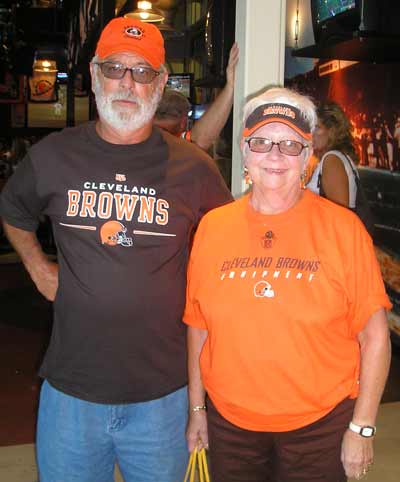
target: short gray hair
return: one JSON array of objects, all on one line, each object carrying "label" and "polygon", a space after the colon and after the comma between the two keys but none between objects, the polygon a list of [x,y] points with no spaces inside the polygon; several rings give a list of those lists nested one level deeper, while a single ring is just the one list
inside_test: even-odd
[{"label": "short gray hair", "polygon": [[191,105],[189,101],[184,95],[177,91],[168,89],[165,90],[155,115],[157,119],[181,118],[183,116],[187,116],[191,108]]}]

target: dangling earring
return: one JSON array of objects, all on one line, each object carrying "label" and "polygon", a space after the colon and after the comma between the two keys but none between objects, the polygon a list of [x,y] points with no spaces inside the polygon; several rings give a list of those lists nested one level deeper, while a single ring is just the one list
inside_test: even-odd
[{"label": "dangling earring", "polygon": [[306,187],[306,171],[305,172],[304,170],[300,176],[300,187],[303,191]]},{"label": "dangling earring", "polygon": [[252,183],[252,181],[248,170],[246,166],[244,166],[243,169],[243,175],[242,173],[245,182],[247,185],[251,185]]}]

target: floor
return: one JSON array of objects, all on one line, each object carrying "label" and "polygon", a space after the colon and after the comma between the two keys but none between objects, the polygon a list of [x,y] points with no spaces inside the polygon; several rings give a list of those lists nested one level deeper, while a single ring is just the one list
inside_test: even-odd
[{"label": "floor", "polygon": [[[36,291],[15,254],[0,254],[0,338],[1,342],[0,361],[0,375],[2,382],[0,398],[0,410],[3,415],[0,427],[0,480],[6,482],[37,482],[34,448],[34,442],[37,402],[40,384],[36,372],[48,342],[51,326],[52,305],[45,301]],[[374,468],[364,480],[370,482],[400,482],[400,347],[394,345],[392,365],[379,415],[375,462]],[[122,478],[116,469],[116,482],[122,482]]]}]

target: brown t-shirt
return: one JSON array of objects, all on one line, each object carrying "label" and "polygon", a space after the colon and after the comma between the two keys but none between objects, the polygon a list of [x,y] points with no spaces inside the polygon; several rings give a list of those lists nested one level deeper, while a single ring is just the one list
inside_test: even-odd
[{"label": "brown t-shirt", "polygon": [[212,160],[195,146],[155,129],[145,142],[132,145],[118,145],[107,143],[97,135],[93,122],[49,136],[34,146],[3,190],[1,202],[1,214],[7,223],[21,229],[33,231],[37,228],[39,216],[45,214],[50,217],[58,250],[59,287],[54,304],[54,323],[51,341],[40,372],[54,386],[64,392],[89,401],[109,403],[128,403],[156,399],[186,385],[186,361],[185,330],[181,320],[185,299],[186,269],[192,234],[203,214],[212,208],[230,201],[231,196]]}]

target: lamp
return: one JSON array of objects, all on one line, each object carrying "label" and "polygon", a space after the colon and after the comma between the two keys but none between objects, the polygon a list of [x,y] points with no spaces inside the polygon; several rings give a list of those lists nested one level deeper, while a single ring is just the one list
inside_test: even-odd
[{"label": "lamp", "polygon": [[149,1],[138,1],[136,10],[127,13],[123,16],[127,18],[132,18],[140,20],[143,22],[148,22],[155,23],[164,21],[164,17],[159,10],[152,7],[152,3]]},{"label": "lamp", "polygon": [[40,72],[53,72],[51,73],[57,72],[57,67],[56,62],[55,60],[39,59],[35,59],[33,65],[33,71]]}]

